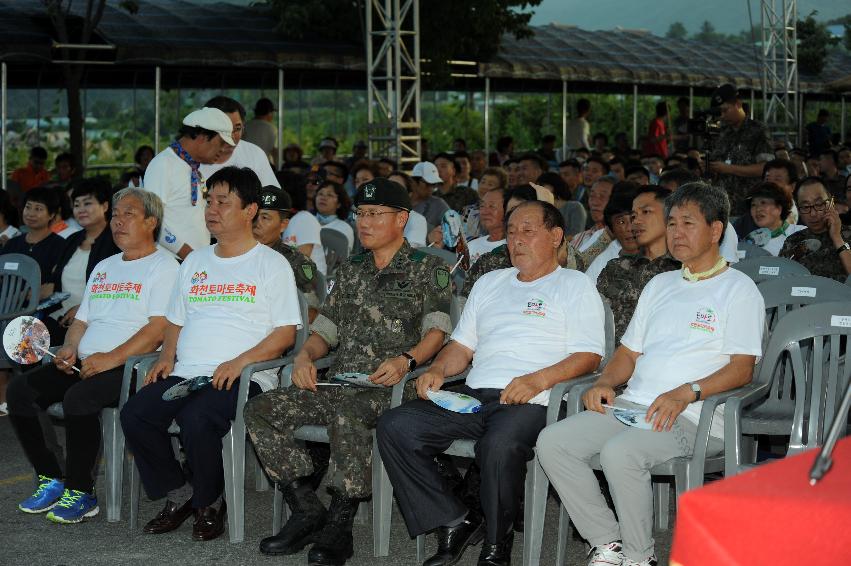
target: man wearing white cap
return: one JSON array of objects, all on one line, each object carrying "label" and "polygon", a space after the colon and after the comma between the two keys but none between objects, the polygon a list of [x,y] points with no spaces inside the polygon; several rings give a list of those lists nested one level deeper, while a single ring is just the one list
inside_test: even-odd
[{"label": "man wearing white cap", "polygon": [[430,162],[421,162],[416,164],[411,174],[414,184],[414,188],[410,196],[414,211],[418,212],[426,218],[429,233],[433,228],[441,225],[443,215],[449,208],[448,204],[441,198],[433,195],[435,187],[442,184],[442,180],[435,165]]},{"label": "man wearing white cap", "polygon": [[236,145],[232,137],[233,124],[227,114],[216,108],[203,108],[192,112],[184,118],[176,140],[154,158],[147,167],[143,181],[144,188],[160,197],[164,206],[163,228],[158,243],[181,259],[185,258],[192,250],[208,246],[210,242],[210,234],[206,227],[204,217],[205,203],[204,198],[205,188],[204,177],[200,170],[201,164],[214,164],[227,147]]}]

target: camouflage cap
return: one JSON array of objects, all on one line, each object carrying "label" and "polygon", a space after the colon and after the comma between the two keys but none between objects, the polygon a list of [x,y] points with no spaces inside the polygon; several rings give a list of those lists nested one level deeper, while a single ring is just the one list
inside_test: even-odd
[{"label": "camouflage cap", "polygon": [[380,205],[392,207],[407,211],[411,210],[411,202],[406,188],[396,182],[383,178],[378,177],[361,185],[358,189],[354,199],[354,206],[367,205]]}]

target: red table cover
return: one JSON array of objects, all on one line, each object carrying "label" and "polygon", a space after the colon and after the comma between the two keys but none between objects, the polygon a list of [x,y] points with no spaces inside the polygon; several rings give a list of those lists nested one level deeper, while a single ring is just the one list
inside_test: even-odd
[{"label": "red table cover", "polygon": [[722,480],[684,494],[679,501],[671,557],[671,566],[729,566],[851,564],[851,437],[837,442],[834,452],[832,469],[814,486],[809,485],[809,471],[819,450],[814,450],[762,466],[731,478]]}]

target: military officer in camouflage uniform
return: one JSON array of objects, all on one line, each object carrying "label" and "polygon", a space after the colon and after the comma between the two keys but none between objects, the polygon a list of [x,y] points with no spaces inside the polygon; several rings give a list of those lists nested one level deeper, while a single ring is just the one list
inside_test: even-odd
[{"label": "military officer in camouflage uniform", "polygon": [[742,107],[742,102],[738,92],[733,84],[724,84],[713,93],[711,100],[712,107],[720,109],[720,117],[723,125],[719,137],[714,142],[708,158],[710,171],[716,175],[716,184],[722,187],[728,194],[731,206],[730,215],[734,217],[750,214],[745,198],[748,190],[762,176],[764,163],[774,158],[768,131],[764,125],[747,117]]},{"label": "military officer in camouflage uniform", "polygon": [[620,340],[632,317],[642,291],[646,285],[655,275],[681,268],[681,263],[669,256],[666,240],[666,227],[664,209],[665,198],[670,195],[670,191],[657,187],[645,186],[643,190],[639,190],[633,202],[632,227],[640,252],[636,255],[617,258],[607,263],[597,279],[597,290],[608,300],[614,316],[616,343]]},{"label": "military officer in camouflage uniform", "polygon": [[[266,472],[280,486],[293,515],[278,535],[260,541],[263,554],[293,554],[312,542],[309,564],[342,565],[353,554],[351,528],[358,501],[371,495],[371,472],[372,431],[379,415],[390,406],[391,388],[420,363],[428,361],[438,352],[451,328],[449,315],[450,299],[450,274],[445,264],[437,258],[411,248],[402,235],[411,205],[407,192],[400,184],[379,177],[361,186],[354,199],[359,239],[368,252],[351,257],[337,272],[336,284],[311,327],[312,334],[295,359],[292,372],[293,387],[259,395],[245,406],[245,424]],[[330,487],[333,498],[327,511],[316,496],[310,477],[315,470],[309,453],[294,439],[294,431],[306,424],[327,425],[330,439]],[[339,386],[317,381],[315,361],[327,355],[332,348],[337,348],[328,376],[353,372],[367,374],[374,387]]]},{"label": "military officer in camouflage uniform", "polygon": [[800,182],[796,190],[796,199],[800,217],[807,228],[789,236],[784,243],[779,255],[797,261],[807,268],[811,274],[835,279],[843,283],[851,272],[851,228],[842,224],[833,199],[820,178],[808,177]]},{"label": "military officer in camouflage uniform", "polygon": [[304,296],[308,305],[308,314],[310,323],[315,319],[320,305],[316,289],[316,278],[317,266],[312,260],[282,241],[281,236],[289,223],[292,208],[291,199],[287,193],[275,187],[264,187],[261,193],[260,209],[254,221],[253,228],[253,235],[257,241],[270,247],[285,257],[292,268],[295,278],[297,288]]}]

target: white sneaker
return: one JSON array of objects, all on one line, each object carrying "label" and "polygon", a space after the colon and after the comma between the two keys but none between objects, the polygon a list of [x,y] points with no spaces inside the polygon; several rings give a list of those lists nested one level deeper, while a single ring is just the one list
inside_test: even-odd
[{"label": "white sneaker", "polygon": [[588,566],[620,566],[625,563],[624,555],[622,549],[622,544],[619,540],[610,543],[593,547],[589,553],[589,557]]},{"label": "white sneaker", "polygon": [[631,559],[624,557],[622,564],[622,566],[657,566],[657,559],[655,554],[654,554],[642,561],[635,561]]}]

